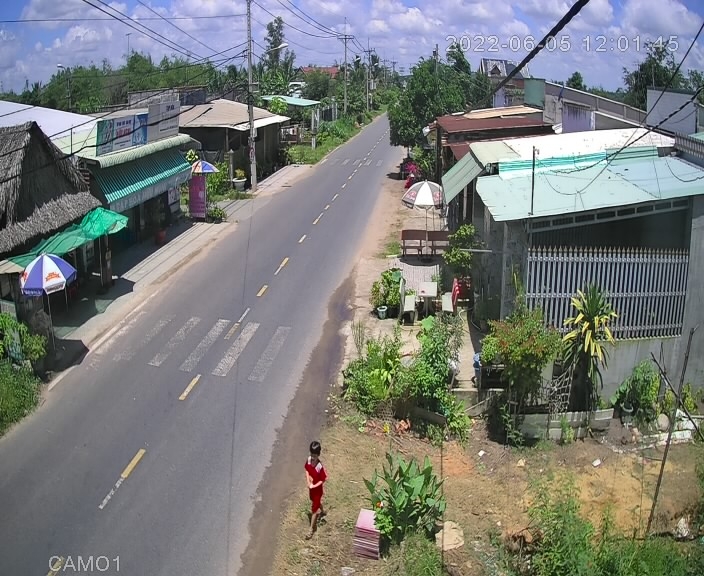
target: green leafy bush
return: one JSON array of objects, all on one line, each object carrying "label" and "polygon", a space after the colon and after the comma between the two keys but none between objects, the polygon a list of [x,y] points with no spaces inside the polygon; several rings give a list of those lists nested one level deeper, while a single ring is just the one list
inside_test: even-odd
[{"label": "green leafy bush", "polygon": [[366,343],[366,352],[364,356],[351,362],[343,372],[344,380],[344,388],[343,397],[352,402],[361,413],[370,416],[376,413],[380,405],[390,398],[400,367],[400,352],[401,344],[400,333],[397,329],[393,337],[386,336],[381,339],[369,339]]},{"label": "green leafy bush", "polygon": [[659,409],[658,402],[658,396],[661,384],[660,374],[650,361],[643,361],[634,368],[631,374],[622,384],[611,399],[611,403],[615,406],[627,403],[634,408],[634,420],[640,425],[648,425],[657,419]]},{"label": "green leafy bush", "polygon": [[8,314],[0,314],[0,359],[6,358],[17,344],[18,338],[22,358],[32,363],[39,361],[46,355],[46,346],[47,342],[44,336],[32,334],[27,326]]},{"label": "green leafy bush", "polygon": [[227,196],[231,189],[231,184],[229,178],[229,166],[227,162],[220,162],[215,165],[218,170],[217,173],[208,174],[206,177],[206,189],[208,202],[209,201],[215,202]]},{"label": "green leafy bush", "polygon": [[446,503],[442,490],[442,482],[434,473],[429,458],[425,458],[422,469],[415,459],[405,460],[387,453],[386,458],[388,466],[384,465],[382,473],[375,472],[370,480],[364,480],[369,491],[372,508],[376,513],[376,526],[387,543],[399,544],[408,533],[415,532],[431,536],[434,532],[436,523],[442,516],[446,508]]},{"label": "green leafy bush", "polygon": [[370,297],[370,304],[374,310],[382,305],[391,308],[400,306],[400,285],[402,278],[402,273],[400,269],[394,268],[382,272],[380,279],[375,281],[372,285]]},{"label": "green leafy bush", "polygon": [[224,209],[214,204],[208,205],[207,214],[207,219],[212,222],[217,222],[217,223],[225,221],[227,217],[227,215]]},{"label": "green leafy bush", "polygon": [[457,277],[465,277],[470,276],[472,260],[472,253],[465,250],[476,247],[476,232],[474,226],[470,224],[464,224],[458,228],[458,230],[449,236],[449,249],[444,253],[443,257],[445,262]]},{"label": "green leafy bush", "polygon": [[0,366],[0,436],[13,424],[19,421],[32,411],[36,407],[39,397],[39,380],[27,366],[15,367],[8,361],[1,361]]}]

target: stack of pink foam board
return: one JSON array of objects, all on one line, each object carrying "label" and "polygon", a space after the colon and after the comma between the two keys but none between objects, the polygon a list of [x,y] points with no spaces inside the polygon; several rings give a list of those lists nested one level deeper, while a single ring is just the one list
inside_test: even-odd
[{"label": "stack of pink foam board", "polygon": [[366,509],[362,509],[359,514],[355,528],[353,543],[353,549],[355,554],[362,557],[374,559],[379,559],[380,555],[380,535],[379,531],[375,526],[375,515],[374,511]]}]

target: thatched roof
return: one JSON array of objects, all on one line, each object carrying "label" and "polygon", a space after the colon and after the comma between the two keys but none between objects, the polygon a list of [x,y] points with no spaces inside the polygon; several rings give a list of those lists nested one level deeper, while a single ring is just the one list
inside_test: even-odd
[{"label": "thatched roof", "polygon": [[71,159],[66,158],[41,130],[34,121],[16,126],[0,128],[0,254],[10,254],[30,243],[35,244],[44,237],[49,236],[82,217],[101,204],[90,192],[88,184],[83,178]]}]

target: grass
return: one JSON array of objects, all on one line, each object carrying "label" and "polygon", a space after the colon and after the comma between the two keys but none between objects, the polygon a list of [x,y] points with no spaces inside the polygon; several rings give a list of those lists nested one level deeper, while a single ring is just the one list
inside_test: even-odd
[{"label": "grass", "polygon": [[16,368],[9,362],[3,360],[0,364],[0,435],[4,434],[11,426],[29,414],[37,406],[39,398],[39,380],[30,369],[24,367]]},{"label": "grass", "polygon": [[[330,152],[350,139],[360,131],[362,127],[358,128],[351,125],[345,127],[343,119],[334,123],[339,127],[328,135],[320,135],[316,144],[316,148],[313,150],[309,144],[299,144],[293,145],[288,148],[288,155],[292,164],[307,164],[311,165],[317,163]],[[386,107],[384,105],[378,110],[371,111],[366,117],[365,126],[375,118],[386,112]]]}]

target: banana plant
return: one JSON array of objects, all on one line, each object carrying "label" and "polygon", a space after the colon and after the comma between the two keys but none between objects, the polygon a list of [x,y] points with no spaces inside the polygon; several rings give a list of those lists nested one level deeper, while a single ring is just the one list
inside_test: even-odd
[{"label": "banana plant", "polygon": [[586,287],[584,291],[578,290],[577,295],[570,300],[576,313],[573,317],[567,318],[563,325],[571,330],[563,338],[563,359],[565,366],[572,367],[574,376],[573,386],[584,387],[585,409],[592,410],[598,402],[598,390],[603,386],[602,371],[607,367],[608,355],[607,344],[614,345],[614,338],[609,325],[618,316],[602,290],[593,284]]}]

